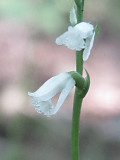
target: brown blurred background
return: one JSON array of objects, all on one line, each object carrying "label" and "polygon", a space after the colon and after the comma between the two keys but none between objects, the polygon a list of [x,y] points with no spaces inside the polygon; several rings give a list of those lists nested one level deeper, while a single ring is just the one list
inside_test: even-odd
[{"label": "brown blurred background", "polygon": [[[70,50],[63,46],[57,46],[55,43],[55,39],[62,33],[68,29],[66,28],[70,25],[69,18],[69,13],[73,4],[73,0],[5,0],[1,0],[0,3],[0,160],[52,160],[70,160],[71,158],[70,148],[71,142],[70,140],[71,132],[72,106],[73,102],[74,91],[69,95],[59,112],[54,116],[48,118],[35,112],[34,107],[30,106],[30,97],[26,96],[28,91],[34,91],[40,87],[47,79],[60,73],[75,70],[75,52]],[[82,106],[80,128],[80,154],[81,160],[120,160],[120,102],[120,76],[119,72],[120,66],[120,0],[100,0],[85,0],[84,21],[87,21],[95,25],[99,24],[100,28],[100,32],[95,42],[90,56],[88,60],[84,65],[88,71],[91,77],[91,84],[90,89],[84,101]]]}]

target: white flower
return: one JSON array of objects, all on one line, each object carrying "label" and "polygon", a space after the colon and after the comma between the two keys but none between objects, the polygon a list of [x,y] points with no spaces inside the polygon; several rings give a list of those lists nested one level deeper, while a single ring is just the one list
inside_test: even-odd
[{"label": "white flower", "polygon": [[68,47],[70,49],[79,51],[83,49],[84,49],[83,54],[83,59],[85,62],[88,58],[90,54],[91,49],[93,45],[95,34],[93,25],[85,22],[82,22],[78,24],[73,27],[71,26],[68,27],[68,31],[64,33],[56,39],[56,43],[59,45],[64,45]]},{"label": "white flower", "polygon": [[[62,73],[56,76],[51,78],[44,83],[36,92],[32,93],[28,92],[28,95],[33,97],[32,98],[31,104],[34,106],[35,106],[36,111],[40,113],[44,113],[44,115],[49,116],[50,116],[56,113],[64,102],[66,98],[72,89],[75,85],[75,81],[71,76],[70,74],[66,73]],[[54,106],[51,100],[56,94],[60,92],[61,91],[59,98],[57,102],[56,106]]]}]

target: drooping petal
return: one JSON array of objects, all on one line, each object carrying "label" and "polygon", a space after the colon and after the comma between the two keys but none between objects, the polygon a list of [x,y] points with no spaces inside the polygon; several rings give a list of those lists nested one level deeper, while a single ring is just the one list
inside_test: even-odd
[{"label": "drooping petal", "polygon": [[68,95],[71,91],[75,85],[75,81],[72,77],[71,80],[70,78],[66,85],[64,89],[62,91],[60,95],[56,106],[54,110],[54,114],[59,110],[61,106],[64,102]]},{"label": "drooping petal", "polygon": [[71,76],[67,73],[62,73],[58,75],[51,78],[44,83],[36,92],[32,93],[28,92],[28,94],[29,96],[38,97],[42,100],[40,101],[46,101],[50,99],[54,96],[60,91],[62,90]]},{"label": "drooping petal", "polygon": [[42,97],[36,97],[34,95],[31,101],[31,105],[35,106],[35,110],[39,113],[44,113],[44,115],[49,116],[50,116],[56,113],[64,102],[66,98],[72,89],[75,85],[75,81],[70,75],[70,77],[67,82],[60,94],[58,101],[56,105],[57,106],[54,106],[50,99],[46,101],[42,101],[41,98]]},{"label": "drooping petal", "polygon": [[92,36],[87,38],[86,41],[86,46],[83,52],[83,59],[85,62],[88,58],[90,54],[90,52],[93,46],[95,34],[95,31]]},{"label": "drooping petal", "polygon": [[[73,79],[69,73],[62,73],[57,76],[53,77],[53,80],[52,78],[43,84],[36,92],[32,93],[29,92],[28,95],[32,96],[31,104],[34,106],[35,106],[35,110],[40,113],[44,113],[44,115],[49,116],[50,116],[56,113],[59,109],[68,95],[70,91],[71,91],[75,84],[75,80]],[[52,97],[56,95],[56,94],[61,91],[61,93],[58,99],[57,105],[55,107],[51,101]],[[46,88],[47,86],[48,90]],[[56,88],[57,87],[59,88]]]}]

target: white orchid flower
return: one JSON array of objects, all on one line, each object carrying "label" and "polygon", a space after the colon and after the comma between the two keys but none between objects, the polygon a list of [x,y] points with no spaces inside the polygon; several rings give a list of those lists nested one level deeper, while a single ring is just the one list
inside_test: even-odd
[{"label": "white orchid flower", "polygon": [[[35,106],[36,111],[40,113],[44,113],[44,115],[49,116],[50,116],[56,113],[64,102],[66,98],[72,89],[75,85],[75,81],[71,76],[69,73],[62,73],[58,75],[51,78],[44,83],[36,92],[32,93],[28,92],[28,95],[33,97],[32,98],[31,104],[34,106]],[[56,106],[54,106],[51,100],[56,94],[60,92],[61,91],[59,98],[57,102]]]},{"label": "white orchid flower", "polygon": [[88,58],[93,45],[95,34],[93,25],[89,23],[83,22],[82,22],[78,24],[73,27],[71,26],[68,27],[68,31],[64,33],[56,39],[56,44],[60,45],[64,45],[68,47],[70,49],[79,51],[83,49],[84,49],[83,54],[83,59],[85,62]]}]

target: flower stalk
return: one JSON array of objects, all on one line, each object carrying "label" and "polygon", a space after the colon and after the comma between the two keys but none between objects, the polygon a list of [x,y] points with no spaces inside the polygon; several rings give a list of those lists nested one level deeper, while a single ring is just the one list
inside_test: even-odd
[{"label": "flower stalk", "polygon": [[[76,87],[75,91],[74,100],[73,109],[72,124],[72,160],[79,160],[79,124],[80,114],[83,97],[82,99],[81,94],[81,90]],[[76,54],[76,71],[82,75],[83,69],[83,51],[77,51]]]},{"label": "flower stalk", "polygon": [[[80,92],[81,94],[80,88],[79,90],[76,86],[74,98],[73,110],[72,123],[72,149],[71,147],[72,151],[72,160],[79,160],[79,127],[80,115],[81,109],[83,98],[82,99]],[[79,51],[76,51],[76,72],[77,72],[82,75],[83,71],[83,50]],[[78,23],[82,22],[83,14],[83,8],[84,2],[82,2],[79,0],[75,0],[75,2],[77,6],[77,23]]]}]

